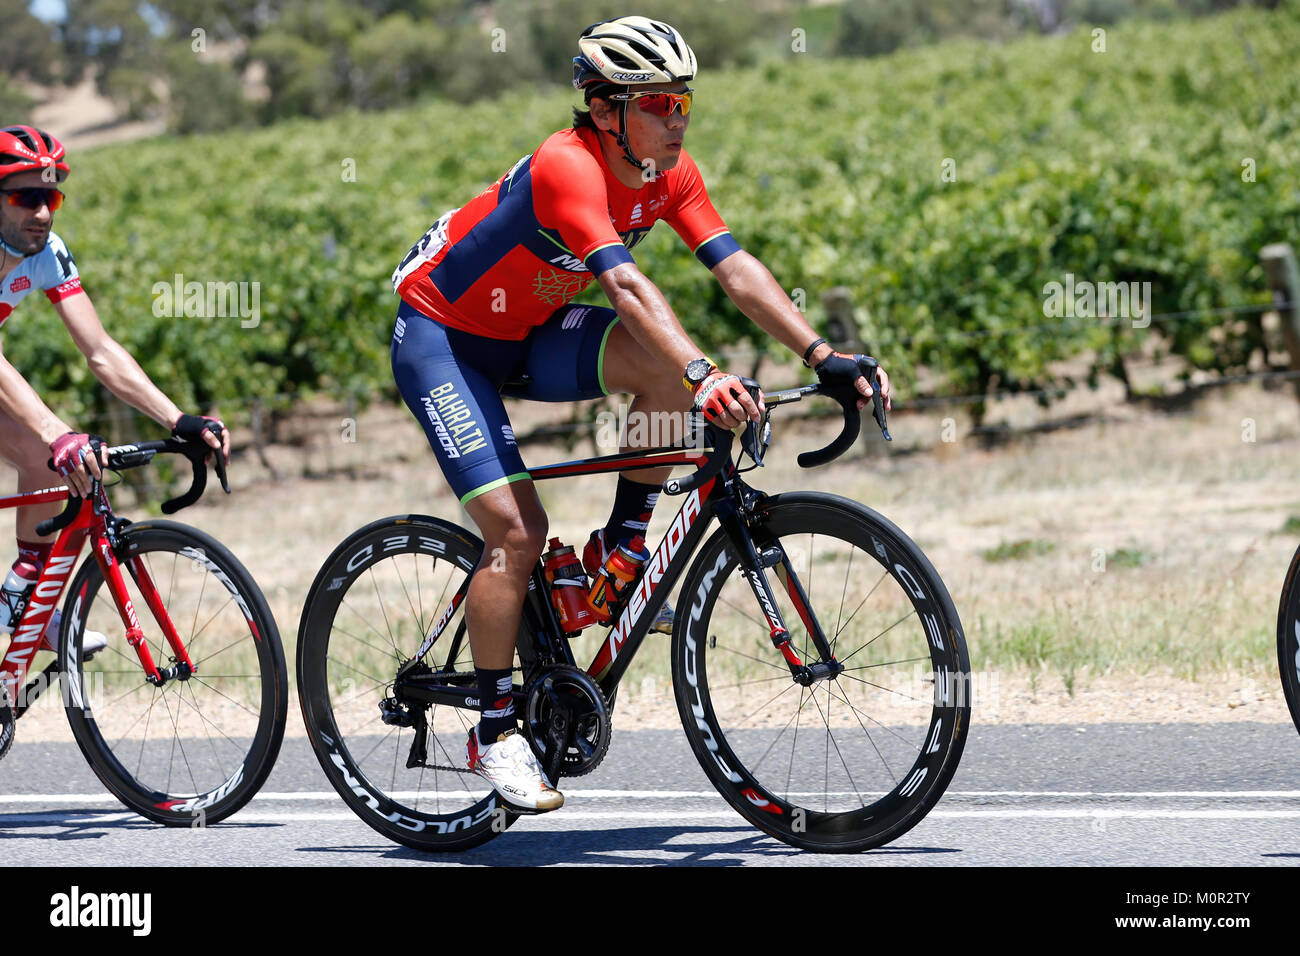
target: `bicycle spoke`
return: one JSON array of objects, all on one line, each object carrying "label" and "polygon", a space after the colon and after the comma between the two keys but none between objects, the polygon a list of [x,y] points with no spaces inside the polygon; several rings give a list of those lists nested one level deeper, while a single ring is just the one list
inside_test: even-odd
[{"label": "bicycle spoke", "polygon": [[[853,778],[838,743],[835,739],[831,728],[830,713],[830,700],[828,699],[826,712],[822,716],[826,728],[827,746],[825,751],[824,774],[824,811],[829,811],[829,748],[833,745],[850,784],[862,807],[867,806],[862,799],[861,792]],[[817,703],[813,694],[814,702],[821,715],[821,706]]]},{"label": "bicycle spoke", "polygon": [[330,662],[336,664],[341,668],[352,672],[362,677],[371,682],[371,686],[380,686],[385,685],[391,682],[392,678],[380,678],[362,671],[335,658],[328,658]]},{"label": "bicycle spoke", "polygon": [[714,685],[710,685],[710,692],[713,693],[720,690],[737,689],[759,683],[769,683],[784,680],[790,680],[789,674],[772,677],[756,678],[751,678],[734,684]]},{"label": "bicycle spoke", "polygon": [[213,685],[196,675],[190,679],[211,690],[220,697],[243,710],[251,716],[258,718],[260,711],[251,708],[222,692]]},{"label": "bicycle spoke", "polygon": [[331,630],[333,630],[368,648],[373,650],[385,657],[390,657],[394,663],[399,663],[402,659],[400,651],[395,647],[385,648],[371,643],[358,636],[344,630],[336,625]]},{"label": "bicycle spoke", "polygon": [[[192,708],[205,728],[213,730],[233,746],[238,746],[237,741],[224,732],[221,726],[213,722],[203,707],[199,704],[196,692],[193,688],[187,688],[193,701],[186,701],[183,693],[178,695],[181,702]],[[237,701],[232,701],[252,717],[260,719],[260,711],[249,710]]]},{"label": "bicycle spoke", "polygon": [[[366,617],[362,615],[344,600],[341,606],[346,608],[382,640],[388,640],[389,648],[379,650],[386,655],[391,653],[394,659],[400,659],[400,653],[396,645],[392,643],[391,636],[377,630]],[[342,631],[360,642],[361,638]],[[336,623],[332,626],[342,632]],[[375,645],[367,644],[367,646],[374,647]]]},{"label": "bicycle spoke", "polygon": [[206,591],[206,586],[208,575],[205,574],[200,584],[200,590],[199,595],[195,602],[194,613],[189,633],[194,635],[203,598]]},{"label": "bicycle spoke", "polygon": [[852,568],[853,558],[857,552],[856,548],[849,550],[849,559],[846,566],[840,601],[837,609],[836,622],[830,644],[832,657],[834,656],[841,628],[840,623],[843,612]]},{"label": "bicycle spoke", "polygon": [[710,649],[724,650],[739,657],[747,659],[781,671],[788,673],[788,667],[783,665],[779,665],[767,660],[735,650],[731,648],[719,644]]},{"label": "bicycle spoke", "polygon": [[[209,654],[205,654],[200,660],[190,656],[196,670],[202,665],[214,659],[220,655],[231,649],[244,646],[250,639],[248,635],[242,635],[232,640],[231,642],[218,650]],[[187,652],[189,648],[187,641],[186,646]]]},{"label": "bicycle spoke", "polygon": [[187,644],[196,641],[202,633],[223,610],[234,602],[233,596],[228,596],[227,602],[218,608],[214,614],[209,617],[202,627],[197,630],[192,632],[186,641]]},{"label": "bicycle spoke", "polygon": [[724,604],[737,612],[742,617],[765,632],[771,630],[764,621],[752,615],[750,611],[729,600],[721,599],[718,602]]},{"label": "bicycle spoke", "polygon": [[902,693],[872,682],[844,672],[843,676],[868,686],[870,686],[882,691],[896,695],[918,703],[927,704],[931,702]]},{"label": "bicycle spoke", "polygon": [[424,626],[421,616],[417,613],[414,605],[411,601],[409,593],[399,567],[398,562],[394,559],[394,571],[406,599],[407,604],[415,618],[418,630],[423,634]]},{"label": "bicycle spoke", "polygon": [[882,571],[881,576],[858,604],[848,618],[844,622],[841,628],[838,629],[833,640],[837,640],[840,633],[847,628],[857,614],[874,593],[879,586],[888,576],[888,571]]},{"label": "bicycle spoke", "polygon": [[792,777],[794,762],[794,756],[797,743],[800,717],[805,705],[804,695],[809,689],[801,686],[800,706],[796,711],[794,727],[791,744],[791,754],[787,772],[786,786],[784,794],[788,801],[790,791],[790,782]]},{"label": "bicycle spoke", "polygon": [[856,715],[865,716],[868,720],[877,725],[879,729],[894,736],[898,740],[906,744],[908,748],[919,754],[921,750],[921,745],[908,738],[904,737],[864,711],[858,710],[846,696],[837,698],[853,711]]},{"label": "bicycle spoke", "polygon": [[[850,709],[871,746],[885,767],[887,773],[893,781],[893,785],[897,786],[899,779],[893,772],[870,732],[862,722],[862,714],[848,701],[847,696],[838,699]],[[826,691],[834,697],[833,691],[828,687]],[[882,729],[892,733],[889,729],[881,725]],[[910,743],[900,736],[900,740]],[[869,720],[875,720],[868,715]]]},{"label": "bicycle spoke", "polygon": [[379,609],[384,619],[389,641],[394,650],[397,651],[397,643],[393,636],[391,623],[388,617],[385,603],[379,592],[378,584],[374,575],[374,564],[368,568],[368,573],[375,590],[375,595],[378,603]]},{"label": "bicycle spoke", "polygon": [[[187,685],[177,694],[179,703],[191,707],[197,714],[208,745],[208,749],[212,756],[212,761],[223,781],[231,776],[226,772],[225,761],[218,749],[212,735],[213,730],[229,744],[234,742],[223,731],[209,720],[197,700],[195,689]],[[193,700],[187,701],[184,694],[187,689]],[[195,783],[195,790],[196,794],[204,791]]]},{"label": "bicycle spoke", "polygon": [[737,727],[742,727],[754,716],[763,710],[795,686],[799,686],[792,681],[789,685],[753,711],[748,715],[737,722]]},{"label": "bicycle spoke", "polygon": [[843,668],[844,671],[863,670],[887,666],[924,661],[930,661],[930,656],[921,656],[877,663]]},{"label": "bicycle spoke", "polygon": [[900,624],[917,613],[914,607],[910,612],[879,633],[864,644],[845,657],[841,663],[846,662],[860,651],[874,642]]},{"label": "bicycle spoke", "polygon": [[775,738],[769,743],[767,748],[754,764],[753,771],[758,770],[784,734],[796,720],[800,711],[807,705],[806,700],[791,716],[786,723],[777,734]]}]

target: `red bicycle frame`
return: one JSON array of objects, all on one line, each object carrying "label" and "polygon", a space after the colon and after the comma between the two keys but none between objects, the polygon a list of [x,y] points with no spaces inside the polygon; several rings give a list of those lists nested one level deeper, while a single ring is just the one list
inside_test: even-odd
[{"label": "red bicycle frame", "polygon": [[[0,670],[0,680],[15,708],[15,716],[20,716],[56,675],[59,662],[52,662],[18,694],[54,610],[58,605],[86,538],[124,624],[127,641],[135,650],[149,682],[156,685],[164,682],[173,672],[159,670],[146,643],[122,573],[115,545],[117,522],[102,486],[97,483],[95,495],[82,500],[71,522],[63,527],[14,627],[12,639]],[[142,561],[132,556],[125,563],[174,653],[177,664],[194,673],[195,668]],[[0,497],[0,508],[15,508],[69,499],[67,488],[54,488]]]}]

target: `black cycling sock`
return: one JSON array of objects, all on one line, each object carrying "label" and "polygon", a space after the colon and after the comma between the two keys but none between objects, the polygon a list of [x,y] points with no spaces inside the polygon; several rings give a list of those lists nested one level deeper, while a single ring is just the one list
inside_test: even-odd
[{"label": "black cycling sock", "polygon": [[500,735],[516,728],[516,718],[511,694],[512,672],[508,669],[488,669],[475,667],[479,690],[481,717],[478,729],[479,742],[484,745],[495,743]]},{"label": "black cycling sock", "polygon": [[605,544],[611,550],[620,543],[625,544],[635,537],[644,537],[660,492],[660,485],[637,482],[620,473],[618,480],[615,498],[608,523],[603,530]]}]

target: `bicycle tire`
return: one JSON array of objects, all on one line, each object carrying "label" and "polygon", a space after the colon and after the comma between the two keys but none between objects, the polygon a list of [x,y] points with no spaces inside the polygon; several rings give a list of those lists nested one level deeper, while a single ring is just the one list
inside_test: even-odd
[{"label": "bicycle tire", "polygon": [[1279,673],[1287,705],[1295,727],[1300,733],[1300,549],[1297,549],[1288,568],[1280,597],[1277,637],[1277,646]]},{"label": "bicycle tire", "polygon": [[[195,528],[163,520],[131,524],[120,534],[122,571],[145,641],[158,668],[176,662],[153,613],[131,575],[126,561],[136,557],[143,563],[196,669],[188,679],[174,679],[159,687],[148,683],[137,655],[124,639],[122,619],[93,556],[82,562],[65,602],[60,637],[60,666],[66,713],[79,748],[100,780],[125,806],[149,819],[168,826],[200,827],[226,820],[256,794],[272,770],[282,742],[288,706],[287,671],[277,625],[255,580],[223,544]],[[81,660],[83,639],[88,629],[108,635],[109,645],[89,660]]]},{"label": "bicycle tire", "polygon": [[[792,493],[763,499],[751,534],[759,554],[780,544],[817,617],[844,672],[806,688],[797,683],[772,641],[765,618],[724,532],[718,531],[704,543],[683,584],[672,649],[674,691],[685,731],[702,769],[729,804],[755,827],[792,846],[819,852],[857,852],[890,843],[919,823],[942,795],[957,767],[970,723],[969,661],[958,615],[938,574],[916,545],[884,517],[853,501],[828,494]],[[778,601],[796,652],[806,664],[820,659],[806,627],[775,569],[764,572]],[[801,736],[800,723],[821,717],[821,730]]]},{"label": "bicycle tire", "polygon": [[[310,741],[328,780],[349,807],[369,826],[393,841],[420,851],[460,851],[476,846],[506,830],[517,818],[485,780],[469,772],[405,766],[415,731],[383,722],[379,708],[402,662],[414,658],[421,643],[479,561],[483,546],[479,537],[451,523],[427,516],[407,515],[380,519],[351,534],[324,562],[310,590],[301,619],[297,655],[299,698]],[[446,767],[465,768],[465,746],[469,730],[478,722],[478,710],[433,704],[428,708],[428,762]],[[436,670],[445,670],[466,682],[466,694],[478,695],[469,643],[465,638],[463,609],[458,611],[423,660]]]}]

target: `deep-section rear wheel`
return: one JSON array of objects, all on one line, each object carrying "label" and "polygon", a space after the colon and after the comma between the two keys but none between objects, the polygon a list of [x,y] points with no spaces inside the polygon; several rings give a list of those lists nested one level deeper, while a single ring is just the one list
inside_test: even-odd
[{"label": "deep-section rear wheel", "polygon": [[[468,531],[433,517],[411,515],[378,520],[349,536],[324,563],[307,597],[299,632],[297,667],[300,700],[311,743],[331,784],[363,821],[390,839],[421,851],[464,850],[490,839],[517,819],[486,781],[466,769],[466,741],[478,720],[477,687],[462,603],[457,600],[482,555],[482,542]],[[465,689],[456,702],[418,704],[398,684],[399,670],[406,676]],[[412,665],[427,637],[441,626],[442,632],[418,664]],[[415,742],[422,734],[424,755],[413,768],[407,765],[421,749]]]}]

